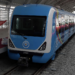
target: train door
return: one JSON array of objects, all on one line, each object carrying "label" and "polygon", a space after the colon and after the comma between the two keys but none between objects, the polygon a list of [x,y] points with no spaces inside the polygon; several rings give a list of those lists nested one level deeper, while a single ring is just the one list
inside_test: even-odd
[{"label": "train door", "polygon": [[63,43],[64,41],[64,37],[65,33],[64,35],[65,31],[65,16],[63,15],[61,15],[61,36]]},{"label": "train door", "polygon": [[63,44],[64,40],[64,37],[65,25],[64,15],[61,14],[60,13],[56,19],[56,34],[58,39],[61,44]]},{"label": "train door", "polygon": [[65,15],[65,37],[66,41],[68,37],[69,39],[69,16],[67,15]]}]

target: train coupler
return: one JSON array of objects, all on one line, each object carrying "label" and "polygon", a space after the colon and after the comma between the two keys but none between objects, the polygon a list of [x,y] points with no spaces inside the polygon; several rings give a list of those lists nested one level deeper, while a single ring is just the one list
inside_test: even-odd
[{"label": "train coupler", "polygon": [[28,65],[29,58],[27,57],[20,57],[18,61],[18,65],[28,67],[29,63]]}]

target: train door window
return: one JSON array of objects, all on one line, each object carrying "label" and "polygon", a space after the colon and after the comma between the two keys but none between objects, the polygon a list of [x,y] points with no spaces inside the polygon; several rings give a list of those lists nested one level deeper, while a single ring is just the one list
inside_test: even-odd
[{"label": "train door window", "polygon": [[66,14],[65,16],[65,29],[66,31],[69,27],[69,18]]},{"label": "train door window", "polygon": [[65,28],[65,16],[63,14],[61,17],[61,32],[64,32]]}]

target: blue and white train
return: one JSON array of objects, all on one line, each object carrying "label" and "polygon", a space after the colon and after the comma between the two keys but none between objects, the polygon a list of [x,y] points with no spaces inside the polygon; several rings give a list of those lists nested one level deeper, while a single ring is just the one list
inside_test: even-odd
[{"label": "blue and white train", "polygon": [[11,23],[9,27],[8,44],[8,54],[11,59],[17,60],[21,57],[28,57],[30,59],[31,57],[32,62],[37,63],[46,63],[51,59],[53,59],[58,48],[64,44],[75,32],[75,15],[71,13],[61,10],[55,8],[50,6],[37,4],[29,4],[27,5],[17,6],[14,10],[12,14]]}]

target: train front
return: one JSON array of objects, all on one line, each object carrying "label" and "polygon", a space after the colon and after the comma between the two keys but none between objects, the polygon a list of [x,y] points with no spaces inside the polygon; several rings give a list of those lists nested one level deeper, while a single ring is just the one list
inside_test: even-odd
[{"label": "train front", "polygon": [[8,49],[8,54],[11,59],[17,60],[22,57],[27,57],[27,58],[32,60],[32,62],[41,63],[45,63],[49,60],[50,56],[49,54],[51,49],[51,43],[52,27],[52,21],[50,21],[52,18],[53,13],[52,15],[53,10],[52,12],[51,9],[52,11],[51,7],[42,5],[37,5],[33,4],[35,5],[25,5],[16,7],[13,12],[11,22],[9,29],[9,34]]}]

